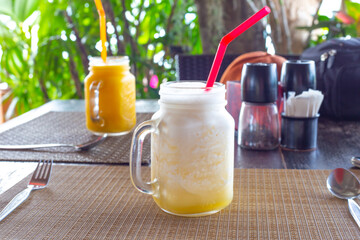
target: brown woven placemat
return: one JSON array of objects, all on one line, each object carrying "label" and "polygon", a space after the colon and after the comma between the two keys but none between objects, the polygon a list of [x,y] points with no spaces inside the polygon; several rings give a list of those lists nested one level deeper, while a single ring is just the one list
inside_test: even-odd
[{"label": "brown woven placemat", "polygon": [[[94,135],[86,129],[84,112],[49,112],[37,118],[16,127],[8,130],[0,134],[0,144],[4,144],[8,145],[15,144],[26,144],[57,143],[80,144],[94,138]],[[37,161],[41,159],[52,159],[56,162],[65,163],[106,163],[115,164],[128,163],[129,159],[131,140],[133,131],[126,135],[114,137],[108,137],[103,143],[88,151],[75,151],[69,148],[53,148],[30,150],[0,150],[0,160],[13,161]],[[150,156],[150,140],[144,142],[144,157],[143,162],[148,164]],[[153,113],[137,113],[137,124],[150,119]]]},{"label": "brown woven placemat", "polygon": [[[0,223],[0,231],[1,239],[136,239],[360,239],[360,231],[348,210],[346,201],[333,197],[326,188],[326,179],[330,170],[285,170],[263,169],[235,169],[234,199],[231,205],[217,214],[198,218],[187,218],[172,216],[161,211],[150,196],[138,192],[132,185],[129,178],[129,168],[124,166],[86,165],[80,166],[56,165],[53,170],[52,178],[48,187],[31,193],[30,197],[12,213]],[[0,196],[0,208],[4,207],[16,193],[26,186],[28,177]],[[360,171],[354,171],[359,177]]]}]

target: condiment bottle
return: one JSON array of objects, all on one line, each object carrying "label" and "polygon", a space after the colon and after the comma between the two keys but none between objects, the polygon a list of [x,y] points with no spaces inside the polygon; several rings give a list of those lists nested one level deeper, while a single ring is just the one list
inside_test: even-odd
[{"label": "condiment bottle", "polygon": [[281,86],[283,87],[283,91],[286,93],[286,97],[288,97],[288,92],[293,92],[297,95],[301,94],[304,91],[308,91],[310,87],[312,89],[316,89],[316,77],[315,62],[311,60],[288,60],[283,63],[281,71]]},{"label": "condiment bottle", "polygon": [[277,77],[276,64],[257,63],[253,64],[248,63],[243,66],[241,81],[242,97],[242,104],[239,117],[238,138],[238,144],[242,147],[247,149],[262,150],[271,150],[277,148],[279,145],[280,136],[279,131],[279,124],[278,111],[276,103],[277,97]]}]

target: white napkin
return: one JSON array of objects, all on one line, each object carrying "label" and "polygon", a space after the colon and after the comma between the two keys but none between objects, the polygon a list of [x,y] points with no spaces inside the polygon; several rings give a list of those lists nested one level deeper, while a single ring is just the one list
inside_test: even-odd
[{"label": "white napkin", "polygon": [[301,117],[312,117],[316,116],[319,110],[324,97],[322,93],[321,92],[317,90],[310,89],[307,91],[302,92],[300,95],[295,96],[295,92],[288,92],[288,97],[284,102],[284,108],[285,114],[286,116]]}]

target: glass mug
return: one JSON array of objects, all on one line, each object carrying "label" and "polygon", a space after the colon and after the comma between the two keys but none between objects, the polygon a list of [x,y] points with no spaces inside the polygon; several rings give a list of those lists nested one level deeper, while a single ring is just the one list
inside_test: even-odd
[{"label": "glass mug", "polygon": [[[225,88],[223,84],[217,82],[210,90],[205,90],[206,82],[187,82],[171,82],[163,83],[160,87],[160,110],[153,115],[151,120],[141,123],[136,129],[133,136],[130,157],[130,174],[133,185],[142,192],[152,195],[155,202],[161,209],[168,213],[181,216],[205,216],[219,211],[231,203],[233,195],[234,147],[234,120],[225,108]],[[151,182],[147,183],[142,180],[141,173],[141,166],[142,146],[145,136],[151,132]]]},{"label": "glass mug", "polygon": [[129,60],[127,56],[122,57],[108,57],[106,63],[99,57],[95,57],[90,60],[89,68],[90,72],[85,79],[85,101],[86,123],[87,129],[95,134],[100,135],[104,134],[113,135],[122,135],[131,131],[136,124],[136,118],[135,103],[136,99],[135,84],[135,77],[130,73]]}]

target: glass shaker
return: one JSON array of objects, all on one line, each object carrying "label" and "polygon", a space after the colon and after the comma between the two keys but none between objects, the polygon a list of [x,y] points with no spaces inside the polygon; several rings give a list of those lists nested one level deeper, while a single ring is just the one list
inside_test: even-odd
[{"label": "glass shaker", "polygon": [[242,103],[239,119],[238,136],[238,143],[242,148],[257,150],[271,150],[277,148],[279,145],[280,136],[278,111],[276,103],[277,97],[277,75],[276,64],[255,63],[255,64],[248,63],[243,66],[241,81]]}]

